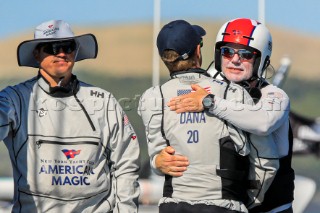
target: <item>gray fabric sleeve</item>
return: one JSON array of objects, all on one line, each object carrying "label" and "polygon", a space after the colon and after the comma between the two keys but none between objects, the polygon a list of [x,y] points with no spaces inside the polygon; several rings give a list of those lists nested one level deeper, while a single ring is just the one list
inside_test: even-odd
[{"label": "gray fabric sleeve", "polygon": [[110,128],[110,142],[111,154],[110,159],[113,164],[112,171],[112,181],[114,192],[115,190],[116,204],[113,213],[136,213],[138,210],[138,199],[140,191],[138,180],[138,173],[140,162],[139,156],[140,152],[139,144],[135,133],[126,115],[119,104],[115,101],[114,97],[111,97],[108,113],[107,115]]},{"label": "gray fabric sleeve", "polygon": [[141,97],[139,103],[138,113],[141,117],[146,128],[146,136],[148,147],[148,151],[150,158],[150,164],[152,169],[156,174],[161,175],[165,175],[161,171],[155,168],[154,158],[161,150],[167,146],[165,140],[162,135],[161,131],[162,113],[162,100],[161,96],[159,87],[154,87],[147,90]]},{"label": "gray fabric sleeve", "polygon": [[250,134],[250,156],[249,154],[250,161],[249,180],[259,180],[259,184],[258,184],[257,188],[248,190],[248,194],[250,199],[248,206],[249,209],[261,204],[264,198],[265,193],[270,186],[274,178],[279,167],[279,162],[277,148],[275,143],[271,134],[267,136],[261,136]]},{"label": "gray fabric sleeve", "polygon": [[[264,195],[270,186],[279,167],[279,156],[275,141],[271,133],[267,135],[246,134],[242,131],[240,129],[244,130],[243,126],[247,123],[253,123],[252,128],[257,125],[255,121],[250,121],[250,119],[255,120],[257,112],[252,110],[251,114],[244,115],[240,114],[245,112],[242,109],[243,106],[250,106],[252,103],[252,99],[248,92],[242,89],[242,94],[238,93],[232,95],[237,95],[238,101],[231,100],[234,104],[232,109],[236,116],[238,115],[242,115],[242,119],[239,123],[238,129],[234,128],[232,124],[228,124],[229,128],[230,135],[233,139],[238,149],[239,154],[244,155],[249,154],[250,163],[249,174],[248,180],[256,186],[248,190],[248,193],[250,200],[248,204],[249,209],[261,204],[264,198]],[[241,147],[241,141],[246,141],[246,146]],[[236,131],[239,134],[232,134]],[[239,100],[242,100],[242,104],[240,104]],[[231,96],[232,100],[236,98]]]},{"label": "gray fabric sleeve", "polygon": [[[265,192],[268,190],[274,178],[279,167],[279,156],[277,147],[274,139],[271,133],[270,134],[261,136],[261,135],[252,134],[248,134],[248,139],[250,146],[250,152],[249,156],[250,162],[249,177],[249,181],[254,181],[257,183],[256,188],[249,189],[248,193],[250,200],[248,204],[248,208],[252,208],[256,206],[261,204],[264,199]],[[252,99],[248,93],[244,90],[243,97],[243,103],[248,105],[252,104]]]},{"label": "gray fabric sleeve", "polygon": [[15,106],[12,101],[8,94],[4,91],[1,91],[0,94],[0,140],[2,140],[7,137],[11,128],[15,129],[17,127],[18,121],[18,115],[16,114],[16,110]]},{"label": "gray fabric sleeve", "polygon": [[225,100],[219,97],[215,97],[215,106],[209,110],[210,113],[217,116],[222,119],[227,121],[239,128],[250,133],[258,135],[267,135],[271,133],[276,129],[277,129],[288,119],[290,107],[290,103],[289,98],[286,93],[282,90],[274,86],[270,85],[262,89],[262,96],[260,101],[256,105],[236,103],[231,101]]}]

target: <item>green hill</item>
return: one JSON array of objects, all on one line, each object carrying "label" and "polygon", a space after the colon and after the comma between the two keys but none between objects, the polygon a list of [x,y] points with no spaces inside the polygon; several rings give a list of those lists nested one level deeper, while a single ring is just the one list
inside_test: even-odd
[{"label": "green hill", "polygon": [[[151,22],[138,24],[111,26],[96,26],[92,27],[78,26],[74,26],[74,31],[77,35],[87,33],[93,33],[97,38],[99,45],[99,53],[97,59],[93,60],[87,60],[77,63],[75,69],[80,70],[90,70],[90,72],[102,75],[106,74],[121,77],[126,76],[137,77],[150,76],[152,68],[152,58],[154,45],[153,42],[153,30]],[[315,66],[319,57],[318,51],[320,48],[320,38],[275,26],[268,26],[273,36],[273,54],[271,58],[272,64],[277,69],[282,56],[287,55],[292,59],[292,67],[289,76],[299,79],[305,79],[320,80],[319,71],[319,66]],[[25,32],[0,40],[0,45],[3,51],[0,52],[0,59],[1,63],[0,70],[0,77],[12,78],[13,77],[28,77],[34,74],[34,69],[18,67],[16,57],[16,49],[20,42],[33,38],[33,32],[31,28],[29,32]],[[217,21],[212,22],[199,20],[190,23],[202,25],[206,30],[207,34],[204,38],[204,47],[202,48],[203,56],[203,67],[207,67],[212,60],[216,34],[223,22]],[[161,75],[166,77],[167,71],[161,63]]]}]

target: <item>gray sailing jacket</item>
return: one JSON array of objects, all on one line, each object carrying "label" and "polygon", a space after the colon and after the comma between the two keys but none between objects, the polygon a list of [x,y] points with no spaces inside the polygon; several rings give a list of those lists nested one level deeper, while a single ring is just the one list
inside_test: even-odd
[{"label": "gray sailing jacket", "polygon": [[[219,119],[204,112],[198,113],[187,113],[177,114],[164,105],[174,96],[191,92],[190,84],[198,84],[217,96],[242,104],[244,99],[248,104],[251,99],[244,89],[237,85],[224,83],[198,73],[181,73],[160,87],[154,87],[147,90],[140,99],[139,112],[145,125],[148,142],[149,154],[152,160],[165,146],[170,145],[176,150],[176,154],[188,156],[190,164],[186,172],[180,177],[166,178],[164,189],[164,198],[159,202],[177,202],[182,201],[192,203],[203,203],[216,205],[238,211],[246,211],[243,203],[247,203],[246,196],[248,184],[251,179],[255,189],[250,191],[250,203],[255,202],[256,198],[263,199],[263,194],[270,184],[278,167],[278,157],[273,139],[261,142],[261,138],[253,138],[251,142],[242,131]],[[258,149],[264,154],[257,154],[256,146],[263,147]],[[233,110],[240,110],[235,103]]]},{"label": "gray sailing jacket", "polygon": [[0,92],[0,137],[8,149],[12,163],[15,186],[13,212],[103,212],[125,212],[130,213],[137,212],[137,201],[139,194],[138,176],[139,164],[139,145],[134,131],[127,117],[113,96],[105,90],[80,82],[73,76],[73,83],[64,91],[52,89],[44,79],[40,76],[14,86],[6,88]]},{"label": "gray sailing jacket", "polygon": [[[243,109],[239,111],[228,110],[233,108],[234,103],[215,97],[215,101],[218,103],[217,107],[209,109],[209,113],[222,119],[245,131],[249,132],[252,141],[259,141],[264,142],[274,141],[279,157],[279,169],[275,178],[266,195],[266,199],[260,196],[255,199],[255,203],[249,206],[250,209],[263,201],[262,205],[254,209],[254,212],[267,212],[282,206],[291,205],[293,199],[294,181],[294,172],[291,166],[292,145],[288,137],[289,131],[289,122],[290,100],[287,94],[281,89],[273,85],[268,84],[261,87],[261,97],[255,105],[237,105]],[[268,158],[268,152],[263,152],[256,153],[262,158]],[[218,71],[210,69],[210,74],[215,77]],[[257,150],[267,148],[258,146],[262,143],[257,143]],[[217,78],[221,78],[221,75],[217,75]],[[264,176],[258,176],[262,178]]]}]

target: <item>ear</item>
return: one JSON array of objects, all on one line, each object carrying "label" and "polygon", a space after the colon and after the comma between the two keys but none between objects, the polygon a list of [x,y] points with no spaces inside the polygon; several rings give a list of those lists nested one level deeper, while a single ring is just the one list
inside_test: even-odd
[{"label": "ear", "polygon": [[197,58],[199,58],[200,60],[201,56],[201,49],[200,45],[201,44],[197,45],[196,50],[196,54]]}]

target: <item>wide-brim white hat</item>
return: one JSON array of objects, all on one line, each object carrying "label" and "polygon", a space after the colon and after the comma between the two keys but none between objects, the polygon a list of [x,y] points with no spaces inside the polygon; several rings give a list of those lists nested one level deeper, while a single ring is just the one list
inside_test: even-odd
[{"label": "wide-brim white hat", "polygon": [[20,43],[17,49],[17,58],[19,66],[25,66],[39,68],[39,62],[35,58],[33,52],[37,45],[41,43],[51,42],[56,41],[60,41],[73,39],[77,44],[77,53],[74,61],[78,61],[91,58],[96,58],[98,51],[98,46],[96,38],[93,34],[86,34],[78,36],[75,36],[70,27],[69,24],[61,20],[52,20],[47,22],[43,23],[36,27],[33,40],[27,40]]}]

